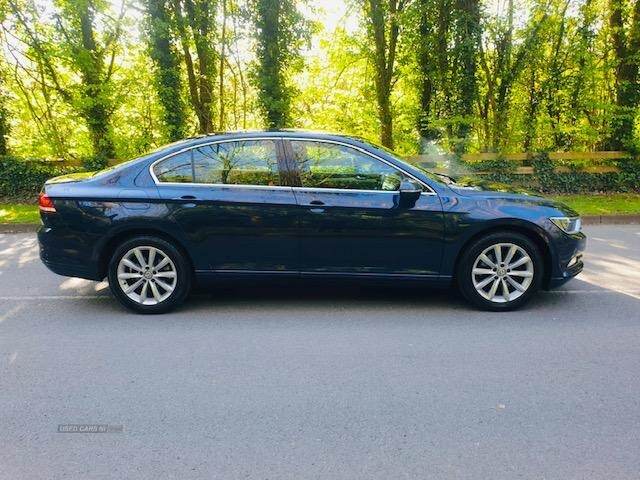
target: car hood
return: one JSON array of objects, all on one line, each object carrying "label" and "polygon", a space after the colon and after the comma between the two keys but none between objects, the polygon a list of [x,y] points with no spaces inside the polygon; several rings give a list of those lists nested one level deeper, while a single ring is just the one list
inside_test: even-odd
[{"label": "car hood", "polygon": [[562,203],[542,197],[524,188],[519,187],[498,182],[494,182],[481,179],[466,177],[456,179],[455,183],[449,184],[449,188],[459,195],[475,198],[479,198],[494,199],[498,200],[502,199],[525,204],[549,207],[557,210],[568,216],[578,216],[579,214],[574,210]]}]

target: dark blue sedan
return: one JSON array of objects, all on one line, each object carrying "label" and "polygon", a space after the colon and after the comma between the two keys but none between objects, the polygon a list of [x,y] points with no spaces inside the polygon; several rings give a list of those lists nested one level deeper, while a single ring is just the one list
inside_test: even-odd
[{"label": "dark blue sedan", "polygon": [[47,181],[39,198],[42,226],[38,234],[41,260],[56,274],[98,280],[108,277],[112,292],[124,306],[141,313],[163,313],[184,302],[195,280],[214,277],[274,277],[355,278],[365,280],[411,280],[434,286],[456,284],[466,299],[480,308],[496,311],[517,309],[539,289],[556,287],[581,272],[585,240],[577,213],[562,204],[529,195],[464,186],[405,163],[387,151],[353,137],[315,133],[280,131],[211,135],[181,141],[134,160],[97,173],[69,175]]}]

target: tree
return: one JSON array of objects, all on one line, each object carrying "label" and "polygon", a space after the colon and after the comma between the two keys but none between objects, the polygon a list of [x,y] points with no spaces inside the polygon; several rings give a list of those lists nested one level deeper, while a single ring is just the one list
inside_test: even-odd
[{"label": "tree", "polygon": [[[114,110],[112,80],[115,64],[115,59],[122,30],[122,20],[126,11],[124,1],[118,17],[114,19],[103,14],[105,8],[103,4],[92,0],[67,0],[59,2],[53,17],[55,21],[52,31],[45,36],[38,24],[39,11],[32,2],[29,9],[22,5],[18,5],[17,0],[8,0],[9,7],[23,34],[21,39],[28,47],[34,59],[40,66],[44,75],[43,82],[47,82],[62,98],[78,112],[85,122],[89,131],[94,155],[98,166],[104,165],[107,159],[115,158],[115,150],[112,135],[111,117]],[[97,34],[96,28],[97,16],[106,26],[106,32],[101,35]],[[63,67],[69,68],[75,75],[71,80],[65,75]]]},{"label": "tree", "polygon": [[0,155],[8,155],[8,147],[7,143],[9,135],[9,123],[8,114],[6,106],[5,79],[4,65],[0,63]]},{"label": "tree", "polygon": [[[637,110],[640,100],[639,70],[640,60],[639,56],[640,48],[640,0],[630,0],[628,7],[625,0],[609,0],[609,25],[611,32],[615,62],[615,108],[611,128],[611,136],[608,142],[609,148],[613,149],[634,148],[634,129]],[[629,26],[625,25],[625,14],[628,8],[631,12]]]},{"label": "tree", "polygon": [[453,67],[452,80],[453,88],[456,93],[456,99],[453,103],[453,114],[457,120],[454,130],[454,149],[460,153],[466,150],[467,139],[472,129],[474,110],[477,98],[476,59],[480,42],[481,29],[480,22],[480,11],[479,0],[456,0],[453,25],[454,31],[454,44],[452,56],[452,63]]},{"label": "tree", "polygon": [[375,82],[376,96],[380,126],[380,143],[389,148],[393,148],[393,120],[391,104],[391,96],[396,74],[395,65],[401,26],[400,17],[406,6],[406,0],[365,0],[365,13],[369,37],[374,46],[373,55],[373,61],[375,72]]},{"label": "tree", "polygon": [[258,90],[258,100],[267,128],[279,128],[290,126],[292,121],[290,109],[292,86],[287,82],[288,69],[300,60],[300,47],[303,40],[307,38],[309,31],[309,27],[303,16],[296,7],[294,0],[255,0],[252,4],[252,14],[255,26],[257,64],[253,73],[254,82]]},{"label": "tree", "polygon": [[174,141],[184,137],[186,128],[185,124],[186,118],[181,92],[182,88],[182,83],[180,67],[180,60],[173,43],[173,35],[168,0],[146,0],[147,26],[147,33],[149,45],[149,54],[154,63],[154,79],[159,102],[161,106],[168,140]]},{"label": "tree", "polygon": [[418,78],[419,83],[418,92],[420,107],[417,126],[422,140],[429,141],[435,140],[441,135],[436,125],[436,100],[438,93],[442,91],[445,97],[449,97],[447,93],[444,93],[447,86],[446,75],[448,68],[448,48],[450,0],[420,0],[417,4],[417,9],[418,27],[413,42],[416,46]]},{"label": "tree", "polygon": [[[213,46],[215,42],[215,20],[216,4],[215,0],[173,0],[173,11],[182,49],[187,76],[191,104],[198,120],[198,128],[201,133],[211,133],[214,129],[214,112],[215,52]],[[195,49],[196,63],[193,59],[192,49]]]},{"label": "tree", "polygon": [[532,19],[532,23],[524,34],[522,42],[517,46],[514,42],[514,0],[508,0],[506,21],[496,23],[489,32],[488,40],[493,45],[486,45],[480,44],[480,63],[484,74],[485,88],[484,98],[480,102],[480,113],[483,119],[485,140],[485,149],[501,151],[508,141],[508,118],[511,102],[511,96],[514,85],[522,72],[537,40],[540,30],[547,18],[547,13],[538,14],[534,12]]}]

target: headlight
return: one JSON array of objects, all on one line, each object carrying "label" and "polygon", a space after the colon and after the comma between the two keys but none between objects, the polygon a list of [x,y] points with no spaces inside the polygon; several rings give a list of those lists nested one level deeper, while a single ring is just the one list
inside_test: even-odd
[{"label": "headlight", "polygon": [[575,234],[581,231],[581,221],[580,217],[551,217],[550,221],[563,231],[568,234]]}]

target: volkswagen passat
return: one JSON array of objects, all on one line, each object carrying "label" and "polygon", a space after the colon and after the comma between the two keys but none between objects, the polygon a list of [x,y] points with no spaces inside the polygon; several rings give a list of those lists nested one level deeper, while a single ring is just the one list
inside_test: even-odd
[{"label": "volkswagen passat", "polygon": [[278,276],[420,281],[432,285],[457,285],[466,299],[480,308],[497,311],[521,307],[539,288],[554,288],[576,275],[583,269],[582,252],[586,244],[577,213],[565,206],[536,196],[464,186],[401,161],[394,154],[357,138],[336,135],[282,131],[225,134],[199,137],[174,143],[150,154],[101,172],[58,177],[46,182],[38,200],[43,224],[38,233],[41,259],[56,274],[96,280],[107,278],[114,295],[124,306],[142,313],[164,313],[184,301],[194,281],[208,277]]}]

